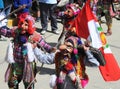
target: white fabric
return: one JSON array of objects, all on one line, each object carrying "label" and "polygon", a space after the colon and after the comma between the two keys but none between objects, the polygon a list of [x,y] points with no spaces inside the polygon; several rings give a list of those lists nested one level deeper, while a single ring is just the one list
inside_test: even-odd
[{"label": "white fabric", "polygon": [[[7,62],[11,64],[11,63],[15,63],[13,55],[13,44],[10,42],[7,48],[6,57],[5,58]],[[28,62],[33,62],[36,58],[34,54],[33,47],[32,49],[32,44],[30,43],[25,43],[27,44],[23,44],[27,46],[28,51],[27,55],[28,53]]]},{"label": "white fabric", "polygon": [[92,20],[88,22],[88,25],[90,36],[92,40],[92,46],[97,48],[101,48],[102,46],[101,39],[100,41],[100,36],[97,34],[99,33],[98,30],[96,30],[97,27],[95,22],[96,21]]},{"label": "white fabric", "polygon": [[[8,25],[7,24],[7,19],[6,19],[2,21],[0,21],[0,27]],[[1,20],[6,17],[5,13],[1,12],[0,15],[0,20]]]},{"label": "white fabric", "polygon": [[7,48],[5,59],[8,63],[13,64],[11,63],[15,63],[13,55],[13,44],[10,42]]},{"label": "white fabric", "polygon": [[54,62],[55,53],[45,53],[40,49],[36,47],[34,50],[34,53],[36,57],[39,61],[39,62],[47,64],[53,64]]},{"label": "white fabric", "polygon": [[57,4],[57,0],[40,0],[38,1],[44,3],[49,4]]},{"label": "white fabric", "polygon": [[28,62],[33,62],[35,59],[34,50],[33,52],[32,44],[30,43],[25,43],[27,44],[23,44],[27,46],[28,51],[27,55],[28,53]]},{"label": "white fabric", "polygon": [[[1,13],[0,11],[0,21],[1,20],[0,22],[0,27],[8,25],[7,24],[8,20],[3,18],[7,17],[5,16],[9,15],[9,14],[11,10],[12,4],[8,5],[6,8],[5,7]],[[3,21],[2,18],[3,19],[4,19]]]},{"label": "white fabric", "polygon": [[50,88],[54,88],[56,85],[56,81],[57,77],[54,73],[53,75],[51,75],[49,83],[50,87]]},{"label": "white fabric", "polygon": [[56,5],[59,7],[65,6],[65,5],[69,3],[69,0],[62,0]]},{"label": "white fabric", "polygon": [[[98,48],[98,49],[102,47],[102,46],[106,46],[105,45],[101,43],[103,42],[107,42],[107,41],[104,36],[106,35],[97,35],[101,33],[97,30],[96,29],[100,27],[99,23],[94,21],[95,20],[92,20],[88,22],[88,26],[90,34],[92,41],[92,46]],[[111,49],[109,48],[111,47],[105,47],[104,52],[107,53],[112,53]]]}]

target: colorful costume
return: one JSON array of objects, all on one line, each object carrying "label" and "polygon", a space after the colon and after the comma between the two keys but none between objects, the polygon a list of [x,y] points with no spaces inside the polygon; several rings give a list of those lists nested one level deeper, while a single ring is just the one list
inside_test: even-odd
[{"label": "colorful costume", "polygon": [[[80,12],[80,8],[79,8],[79,5],[74,3],[74,4],[70,4],[66,6],[66,10],[58,13],[58,15],[61,17],[62,20],[63,20],[63,30],[59,38],[58,41],[61,41],[61,40],[64,41],[63,37],[65,36],[66,39],[67,35],[71,35],[71,34],[69,34],[69,33],[75,33],[75,28],[70,26],[72,26],[72,24],[75,18],[75,19],[79,12]],[[61,43],[63,43],[62,41]],[[70,30],[68,31],[68,30]],[[66,33],[68,33],[66,34]],[[69,32],[70,31],[70,32]],[[65,35],[64,34],[65,34]]]},{"label": "colorful costume", "polygon": [[[82,44],[81,41],[81,40],[76,34],[75,35],[76,31],[75,27],[71,27],[73,22],[77,15],[80,11],[80,10],[76,4],[70,4],[69,6],[68,4],[66,11],[62,12],[64,21],[64,25],[63,23],[65,30],[64,28],[64,33],[67,29],[67,33],[66,33],[63,45],[64,46],[60,45],[59,50],[60,48],[60,52],[57,52],[55,56],[56,73],[57,77],[56,82],[57,80],[57,89],[63,89],[63,87],[65,82],[66,74],[69,77],[72,82],[74,86],[75,87],[71,89],[83,89],[88,82],[88,77],[85,70],[86,70],[85,66],[93,66],[91,65],[99,66],[99,64],[93,56],[89,50],[85,51],[83,50],[85,49],[80,49],[82,48],[78,46]],[[95,60],[94,61],[94,62],[90,60],[91,59]],[[72,49],[72,50],[70,53],[69,50],[70,50]]]},{"label": "colorful costume", "polygon": [[65,84],[65,79],[66,75],[68,76],[74,85],[75,89],[83,89],[87,83],[88,81],[88,77],[86,73],[86,68],[84,67],[88,64],[87,63],[92,65],[99,66],[99,63],[96,61],[92,62],[92,63],[88,63],[88,61],[90,62],[91,59],[96,60],[92,55],[89,50],[85,51],[84,50],[83,46],[79,47],[81,45],[81,41],[78,37],[72,36],[71,36],[66,39],[64,44],[59,47],[60,51],[56,53],[55,57],[55,61],[57,80],[56,78],[57,89],[62,89],[63,87],[64,82]]},{"label": "colorful costume", "polygon": [[[19,82],[20,84],[21,80],[23,80],[25,87],[25,89],[27,88],[28,89],[34,89],[34,83],[33,81],[35,80],[36,72],[36,65],[35,58],[32,46],[30,42],[29,41],[29,37],[34,34],[35,30],[35,24],[34,26],[35,21],[33,17],[29,15],[24,19],[22,19],[20,23],[17,28],[14,28],[10,29],[6,27],[1,27],[0,30],[0,35],[3,35],[9,38],[11,37],[13,38],[12,41],[8,47],[7,55],[6,56],[7,60],[9,63],[9,65],[5,75],[5,81],[8,82],[8,85],[10,89],[18,89],[19,87]],[[38,38],[33,40],[36,41],[40,41],[41,39],[42,43],[40,44],[45,44],[42,38],[43,37],[38,36]],[[44,46],[47,47],[49,48],[49,46]]]}]

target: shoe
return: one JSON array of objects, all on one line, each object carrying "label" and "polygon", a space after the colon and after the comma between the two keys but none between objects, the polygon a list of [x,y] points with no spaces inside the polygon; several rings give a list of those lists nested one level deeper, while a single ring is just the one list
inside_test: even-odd
[{"label": "shoe", "polygon": [[51,31],[56,34],[59,34],[59,32],[60,31],[56,30]]},{"label": "shoe", "polygon": [[39,22],[40,21],[40,17],[37,17],[36,20],[36,22]]},{"label": "shoe", "polygon": [[111,33],[108,32],[104,33],[106,36],[109,36],[113,34]]},{"label": "shoe", "polygon": [[41,33],[43,36],[46,32],[46,30],[42,30]]},{"label": "shoe", "polygon": [[108,36],[112,35],[112,31],[106,31],[108,32],[104,33],[107,37]]}]

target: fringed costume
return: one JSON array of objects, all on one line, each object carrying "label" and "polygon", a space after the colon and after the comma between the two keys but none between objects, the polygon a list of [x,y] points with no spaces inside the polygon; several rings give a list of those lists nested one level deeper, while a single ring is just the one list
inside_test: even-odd
[{"label": "fringed costume", "polygon": [[[11,42],[8,47],[6,56],[6,60],[7,60],[9,64],[7,70],[5,74],[5,81],[8,82],[9,89],[19,89],[19,83],[20,83],[22,79],[25,87],[25,89],[34,89],[34,83],[33,81],[35,80],[36,72],[36,66],[35,57],[33,51],[32,45],[29,41],[29,36],[33,34],[35,30],[34,23],[34,18],[29,15],[23,20],[25,21],[21,21],[21,22],[18,26],[18,28],[14,28],[10,29],[6,27],[1,27],[0,30],[0,34],[5,36],[9,38],[11,37],[13,38]],[[28,26],[27,30],[23,29],[22,30],[23,26]]]}]

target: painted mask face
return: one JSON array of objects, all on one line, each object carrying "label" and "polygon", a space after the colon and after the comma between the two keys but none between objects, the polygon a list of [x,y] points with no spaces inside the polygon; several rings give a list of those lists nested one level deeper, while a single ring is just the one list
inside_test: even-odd
[{"label": "painted mask face", "polygon": [[64,13],[67,18],[70,18],[74,16],[74,13],[72,9],[68,8],[67,9]]},{"label": "painted mask face", "polygon": [[61,52],[64,56],[66,56],[72,53],[73,51],[73,44],[69,42],[65,42],[62,46],[61,44],[59,48]]},{"label": "painted mask face", "polygon": [[74,48],[72,43],[68,42],[63,43],[66,45],[66,50],[70,53],[74,52],[73,51],[73,47]]},{"label": "painted mask face", "polygon": [[21,34],[23,34],[27,32],[28,28],[28,22],[26,21],[22,22],[21,23],[21,27],[22,31],[21,29]]}]

